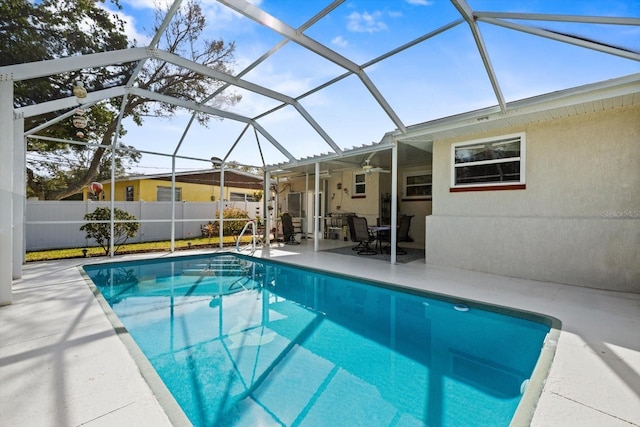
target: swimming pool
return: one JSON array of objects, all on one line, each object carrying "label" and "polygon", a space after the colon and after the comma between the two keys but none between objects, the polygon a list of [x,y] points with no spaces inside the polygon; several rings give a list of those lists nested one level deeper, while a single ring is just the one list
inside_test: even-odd
[{"label": "swimming pool", "polygon": [[399,290],[390,286],[239,255],[219,254],[84,266],[86,272],[191,421],[195,426],[224,425],[275,425],[279,426],[376,425],[491,426],[509,425],[527,387],[551,327],[551,319],[529,313],[522,313],[415,291]]}]

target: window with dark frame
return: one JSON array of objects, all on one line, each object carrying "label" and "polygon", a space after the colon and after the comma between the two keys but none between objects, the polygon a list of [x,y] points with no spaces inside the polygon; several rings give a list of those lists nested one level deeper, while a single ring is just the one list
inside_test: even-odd
[{"label": "window with dark frame", "polygon": [[366,174],[364,173],[360,173],[358,174],[354,174],[354,182],[353,195],[356,196],[364,196],[366,193]]},{"label": "window with dark frame", "polygon": [[413,172],[404,174],[404,183],[403,200],[430,200],[432,196],[432,172],[421,171],[419,172]]},{"label": "window with dark frame", "polygon": [[125,190],[125,201],[134,201],[134,187],[132,186],[127,186]]},{"label": "window with dark frame", "polygon": [[524,133],[486,139],[454,144],[452,148],[452,156],[453,160],[451,189],[480,187],[524,185],[524,165],[525,137]]}]

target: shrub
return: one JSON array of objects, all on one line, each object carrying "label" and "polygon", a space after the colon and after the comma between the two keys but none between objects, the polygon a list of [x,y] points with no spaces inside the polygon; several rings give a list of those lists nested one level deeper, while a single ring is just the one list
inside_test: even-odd
[{"label": "shrub", "polygon": [[[87,223],[80,227],[80,231],[84,231],[86,234],[85,238],[89,239],[93,239],[104,249],[106,254],[109,254],[111,244],[110,233],[110,223],[105,222],[99,223]],[[114,254],[127,239],[136,235],[139,229],[139,222],[128,222],[124,223],[114,223]],[[84,215],[84,219],[88,221],[111,221],[111,210],[107,207],[97,207],[95,211]],[[135,221],[136,217],[118,208],[114,208],[114,217],[116,221]]]},{"label": "shrub", "polygon": [[[225,208],[223,211],[223,217],[224,221],[223,228],[224,235],[228,235],[237,236],[250,218],[247,211],[237,208]],[[202,228],[203,235],[210,238],[219,235],[219,221],[214,221],[204,225]],[[215,217],[220,219],[220,213],[218,210]],[[234,221],[229,219],[238,219],[238,221]]]}]

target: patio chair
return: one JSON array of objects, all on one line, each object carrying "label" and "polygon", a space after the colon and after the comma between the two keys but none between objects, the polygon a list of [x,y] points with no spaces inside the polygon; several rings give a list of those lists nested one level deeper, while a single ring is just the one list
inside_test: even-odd
[{"label": "patio chair", "polygon": [[[396,241],[396,254],[399,255],[404,255],[408,253],[401,247],[397,245],[398,242],[411,242],[414,240],[409,236],[409,232],[411,221],[413,215],[403,215],[399,217],[398,223],[398,229]],[[381,235],[381,239],[385,242],[390,243],[390,234],[391,233],[387,232]],[[383,251],[390,253],[390,246],[386,246]]]},{"label": "patio chair", "polygon": [[295,228],[293,224],[292,218],[289,213],[285,213],[281,215],[282,224],[282,228],[284,239],[284,244],[301,244],[295,238]]},{"label": "patio chair", "polygon": [[[351,215],[347,216],[347,222],[349,234],[349,237],[352,242],[357,242],[356,238],[355,230],[353,222],[353,218],[357,215]],[[359,243],[351,248],[355,251],[363,249],[364,246],[362,242],[358,242]]]},{"label": "patio chair", "polygon": [[357,253],[360,255],[373,255],[378,253],[371,247],[371,243],[375,240],[374,239],[369,232],[368,226],[366,218],[362,217],[349,217],[350,225],[354,226],[349,228],[353,230],[354,241],[358,242],[359,244]]},{"label": "patio chair", "polygon": [[[412,242],[413,240],[409,235],[410,226],[413,215],[404,215],[400,217],[397,239],[397,242]],[[405,254],[407,253],[403,248],[396,246],[396,254]]]}]

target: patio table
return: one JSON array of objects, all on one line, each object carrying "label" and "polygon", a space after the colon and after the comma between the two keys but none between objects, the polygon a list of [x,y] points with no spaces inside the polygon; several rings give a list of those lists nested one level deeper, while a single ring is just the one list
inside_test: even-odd
[{"label": "patio table", "polygon": [[382,246],[382,242],[380,238],[380,233],[384,231],[390,231],[391,227],[389,226],[381,225],[383,226],[369,226],[368,228],[370,233],[375,234],[376,238],[376,249],[379,248],[380,252],[381,254],[383,250]]}]

